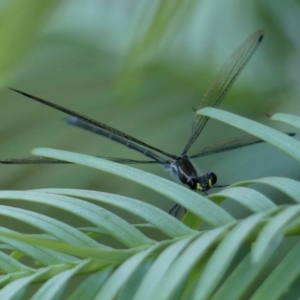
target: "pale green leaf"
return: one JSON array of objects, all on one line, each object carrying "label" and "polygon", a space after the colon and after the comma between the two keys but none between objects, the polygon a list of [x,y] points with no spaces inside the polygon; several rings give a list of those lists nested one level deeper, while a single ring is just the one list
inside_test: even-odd
[{"label": "pale green leaf", "polygon": [[246,185],[257,183],[264,184],[272,187],[282,192],[298,203],[300,203],[300,182],[296,181],[297,180],[287,178],[279,177],[265,177],[267,178],[262,178],[254,180],[250,180],[239,182],[233,185],[233,186]]},{"label": "pale green leaf", "polygon": [[148,238],[133,226],[124,220],[112,213],[100,207],[86,201],[81,200],[65,196],[46,193],[38,192],[34,192],[0,191],[0,199],[10,199],[14,200],[16,199],[41,203],[60,208],[77,215],[100,227],[102,227],[119,241],[131,247],[135,247],[146,244],[153,244],[152,240]]},{"label": "pale green leaf", "polygon": [[102,288],[94,299],[104,299],[108,300],[110,299],[114,299],[122,285],[125,284],[128,279],[149,257],[151,255],[163,247],[164,245],[158,244],[131,257],[120,266],[119,267],[104,284]]},{"label": "pale green leaf", "polygon": [[138,299],[148,300],[152,299],[152,293],[149,293],[149,291],[155,291],[164,277],[168,275],[169,270],[176,260],[180,254],[191,242],[193,238],[187,238],[179,241],[175,243],[163,251],[156,259],[143,279],[142,282],[138,288],[137,292],[132,300],[140,300]]},{"label": "pale green leaf", "polygon": [[97,201],[101,203],[109,204],[116,207],[121,208],[138,216],[144,219],[155,227],[159,229],[167,235],[171,237],[177,237],[184,236],[196,233],[197,231],[192,230],[172,216],[153,206],[141,201],[131,198],[118,195],[110,194],[101,192],[84,190],[66,189],[43,189],[37,191],[42,191],[46,192],[66,195],[88,199]]},{"label": "pale green leaf", "polygon": [[51,300],[60,299],[62,294],[64,291],[68,282],[77,272],[81,271],[81,269],[85,268],[88,263],[89,265],[90,261],[89,260],[85,260],[80,263],[76,266],[68,270],[62,272],[52,277],[45,283],[42,286],[34,295],[31,299],[32,300],[37,300],[41,299],[46,300]]},{"label": "pale green leaf", "polygon": [[267,277],[258,289],[254,293],[250,300],[270,299],[274,300],[279,299],[283,299],[282,297],[296,279],[299,278],[300,272],[299,256],[300,250],[300,243],[298,242],[286,255],[277,265],[273,271]]},{"label": "pale green leaf", "polygon": [[278,114],[274,114],[271,118],[271,120],[278,121],[280,121],[287,124],[297,128],[300,129],[300,118],[296,116],[290,115],[289,114],[277,113]]},{"label": "pale green leaf", "polygon": [[284,236],[284,231],[287,227],[289,225],[299,216],[300,212],[300,205],[294,205],[288,207],[273,217],[264,227],[261,231],[256,241],[253,251],[253,262],[256,263],[262,259],[264,255],[267,255],[273,253],[278,245],[279,245],[281,241]]},{"label": "pale green leaf", "polygon": [[204,258],[208,251],[216,242],[221,236],[223,234],[227,231],[230,226],[225,226],[215,229],[211,230],[201,235],[196,239],[187,247],[182,252],[178,258],[170,266],[167,273],[163,274],[165,275],[156,287],[155,285],[150,298],[151,300],[158,299],[173,299],[175,293],[179,285],[184,282],[195,266],[200,260]]},{"label": "pale green leaf", "polygon": [[224,239],[218,246],[208,261],[201,275],[199,280],[196,284],[196,288],[195,290],[193,299],[208,299],[211,295],[215,288],[219,285],[220,281],[228,269],[236,254],[239,248],[247,238],[268,214],[269,213],[258,213],[243,220],[234,227],[232,229]]},{"label": "pale green leaf", "polygon": [[247,294],[252,291],[248,291],[252,288],[252,285],[255,281],[258,276],[269,261],[265,260],[258,264],[254,264],[251,257],[251,254],[248,254],[240,263],[229,275],[222,284],[217,290],[215,294],[212,296],[211,300],[222,300],[227,298],[230,299],[241,299],[245,298]]},{"label": "pale green leaf", "polygon": [[0,205],[0,215],[4,215],[27,223],[34,227],[38,228],[45,232],[47,232],[52,235],[63,241],[73,244],[78,245],[82,245],[94,247],[100,247],[107,248],[107,247],[99,244],[92,239],[87,236],[74,228],[64,223],[49,217],[37,213],[22,209],[6,206]]},{"label": "pale green leaf", "polygon": [[198,111],[197,114],[203,115],[220,121],[240,129],[261,139],[265,141],[286,153],[300,162],[300,142],[285,134],[269,127],[256,122],[234,114],[232,113],[213,108],[207,107]]},{"label": "pale green leaf", "polygon": [[102,270],[96,273],[89,275],[73,292],[67,299],[68,300],[77,300],[82,299],[89,300],[93,300],[100,289],[104,283],[111,274],[113,269],[114,268],[110,267]]},{"label": "pale green leaf", "polygon": [[[123,250],[115,249],[105,249],[90,247],[78,246],[56,241],[51,240],[43,238],[13,233],[3,229],[4,228],[0,228],[0,235],[1,239],[8,239],[11,244],[22,245],[25,253],[30,256],[36,256],[40,255],[43,260],[50,265],[50,259],[54,260],[55,257],[57,260],[51,263],[55,264],[64,262],[68,262],[69,264],[73,264],[78,261],[73,258],[73,261],[65,259],[65,256],[69,258],[71,257],[67,256],[60,253],[66,253],[68,254],[85,258],[97,258],[104,266],[108,263],[118,263],[126,259],[136,253],[148,248],[148,246],[144,246],[128,249]],[[44,250],[43,253],[40,248],[38,248],[30,245],[34,245],[41,246]],[[48,256],[53,253],[53,257],[48,258],[45,254],[48,254]],[[32,255],[28,250],[32,250]],[[24,242],[24,243],[17,242],[19,241]],[[43,248],[49,248],[48,250]],[[49,261],[45,260],[48,259]]]},{"label": "pale green leaf", "polygon": [[22,299],[24,294],[25,293],[27,288],[30,284],[38,279],[42,279],[46,275],[49,270],[49,269],[45,268],[47,269],[42,269],[39,271],[33,274],[27,276],[23,278],[18,279],[2,288],[0,292],[0,299],[3,300],[9,300]]},{"label": "pale green leaf", "polygon": [[21,263],[17,260],[11,256],[4,253],[5,252],[0,251],[0,270],[6,273],[25,272],[32,272],[35,270],[32,268],[30,268],[25,265]]},{"label": "pale green leaf", "polygon": [[60,255],[56,252],[50,249],[43,249],[39,248],[27,243],[20,240],[19,241],[10,237],[16,235],[15,231],[10,230],[0,226],[0,240],[5,243],[11,246],[15,249],[21,252],[26,254],[34,260],[39,262],[45,265],[68,263],[72,264],[76,259],[69,256],[64,255]]},{"label": "pale green leaf", "polygon": [[235,220],[225,210],[198,194],[170,181],[142,171],[110,161],[82,154],[73,153],[66,151],[42,148],[33,150],[32,154],[36,155],[53,158],[80,164],[105,171],[131,180],[148,187],[170,198],[212,225],[217,226],[227,224]]},{"label": "pale green leaf", "polygon": [[232,188],[228,188],[221,191],[217,193],[209,195],[208,198],[218,202],[227,198],[233,199],[253,212],[263,212],[272,209],[276,208],[276,205],[268,198],[262,194],[254,190],[246,188],[240,187],[234,187]]}]

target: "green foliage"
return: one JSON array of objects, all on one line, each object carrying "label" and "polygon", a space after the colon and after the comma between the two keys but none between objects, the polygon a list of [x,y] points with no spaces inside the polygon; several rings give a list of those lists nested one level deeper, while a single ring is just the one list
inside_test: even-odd
[{"label": "green foliage", "polygon": [[[290,299],[291,289],[299,299],[299,266],[300,182],[278,176],[278,170],[292,178],[292,168],[298,173],[299,142],[281,132],[224,111],[205,108],[200,113],[253,134],[279,149],[274,157],[271,146],[267,156],[257,152],[252,166],[236,163],[238,156],[247,157],[243,150],[226,155],[229,167],[222,165],[226,159],[215,158],[220,182],[231,183],[235,174],[241,180],[227,188],[206,196],[198,194],[170,181],[142,171],[78,153],[42,148],[33,150],[34,155],[63,159],[84,167],[79,169],[71,166],[22,167],[2,166],[0,174],[1,223],[0,232],[0,299],[160,299]],[[216,69],[246,36],[260,28],[265,30],[266,38],[261,53],[256,55],[255,71],[230,92],[231,110],[247,113],[252,119],[277,110],[279,105],[284,105],[284,111],[299,111],[298,77],[299,39],[297,14],[299,7],[296,1],[286,2],[197,1],[193,0],[105,1],[6,0],[1,2],[0,27],[0,73],[2,87],[10,86],[22,89],[52,101],[67,101],[66,106],[128,132],[172,153],[178,153],[187,137],[187,117],[197,105]],[[96,138],[67,129],[56,113],[21,100],[4,89],[2,93],[0,116],[1,157],[22,155],[37,145],[100,155],[126,156],[126,149],[118,153],[106,141],[96,149],[91,147]],[[168,200],[186,207],[188,212],[180,221],[156,206]],[[256,178],[265,171],[268,155],[277,170],[271,176],[252,180],[243,180],[243,170],[247,172],[246,178]],[[269,118],[299,128],[299,118],[286,114],[278,114]],[[204,145],[228,132],[212,127],[200,140]],[[211,168],[212,162],[201,161],[203,170]],[[293,158],[289,164],[285,163],[283,151]],[[246,214],[236,216],[235,210],[246,209]],[[113,193],[94,191],[111,189]],[[139,197],[124,197],[136,193]]]},{"label": "green foliage", "polygon": [[[276,265],[272,265],[281,248],[288,242],[288,237],[300,235],[300,182],[288,178],[270,177],[237,183],[219,192],[204,197],[177,184],[133,168],[90,156],[58,150],[41,148],[33,150],[34,155],[63,160],[111,173],[144,186],[164,195],[188,209],[190,215],[204,225],[191,228],[185,224],[190,224],[188,216],[181,221],[150,204],[127,197],[95,191],[71,189],[45,189],[25,191],[0,191],[0,199],[12,201],[32,202],[54,207],[80,217],[93,226],[87,230],[97,232],[100,236],[109,237],[112,241],[91,238],[82,228],[77,228],[57,219],[24,209],[1,205],[0,215],[14,218],[39,230],[42,234],[22,234],[4,227],[0,229],[1,248],[0,265],[3,274],[0,278],[2,289],[0,293],[1,299],[26,299],[28,287],[34,283],[41,283],[31,299],[81,299],[82,295],[87,299],[248,299],[280,299],[300,275],[298,264],[300,244],[298,240],[281,255],[282,259]],[[222,121],[234,120],[235,125],[268,142],[276,141],[276,146],[298,160],[300,145],[294,139],[266,126],[220,110],[208,108],[199,112]],[[247,186],[254,183],[269,186],[291,198],[296,204],[277,205],[271,198]],[[241,219],[234,218],[219,204],[226,199],[232,199],[249,210],[250,214]],[[115,209],[126,211],[144,220],[144,226],[134,224],[114,213]],[[79,275],[85,275],[81,282],[65,295],[64,291],[72,279]],[[24,261],[26,257],[39,262],[40,266],[35,267]],[[284,122],[300,122],[294,117],[285,115]],[[25,255],[21,256],[8,255],[17,251]],[[155,235],[157,231],[164,233],[162,238]],[[119,246],[114,246],[114,240]]]}]

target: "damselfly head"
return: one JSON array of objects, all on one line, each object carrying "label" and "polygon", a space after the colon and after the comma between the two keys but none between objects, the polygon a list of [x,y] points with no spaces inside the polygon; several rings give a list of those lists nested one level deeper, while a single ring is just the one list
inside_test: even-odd
[{"label": "damselfly head", "polygon": [[208,190],[217,182],[217,178],[216,174],[212,172],[208,172],[207,174],[200,176],[196,177],[198,178],[192,178],[194,177],[189,178],[187,182],[187,185],[193,190],[204,192]]}]

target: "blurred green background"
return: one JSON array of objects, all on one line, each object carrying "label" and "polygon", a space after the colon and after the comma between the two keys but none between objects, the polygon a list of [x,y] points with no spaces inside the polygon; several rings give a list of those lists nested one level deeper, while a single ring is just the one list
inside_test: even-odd
[{"label": "blurred green background", "polygon": [[[269,121],[265,114],[280,112],[300,115],[300,97],[299,93],[300,71],[300,8],[299,1],[250,1],[226,0],[205,1],[189,0],[158,1],[118,0],[59,1],[9,0],[0,2],[0,70],[1,80],[0,139],[1,143],[0,154],[2,158],[30,157],[30,150],[37,147],[50,147],[95,155],[137,158],[142,156],[109,140],[66,125],[63,119],[65,115],[50,108],[34,102],[7,89],[8,85],[61,105],[108,124],[169,153],[180,154],[190,134],[193,111],[221,66],[240,44],[251,34],[260,29],[265,30],[265,39],[219,108],[262,122],[286,132],[295,131],[287,126]],[[80,166],[64,165],[40,165],[24,166],[0,165],[0,189],[26,189],[56,187],[91,189],[122,194],[150,202],[167,210],[171,205],[169,201],[143,187],[107,174]],[[219,184],[227,184],[242,180],[270,176],[284,176],[299,179],[299,166],[285,154],[265,143],[195,160],[203,174],[212,169],[217,175]],[[209,144],[222,139],[244,134],[228,126],[211,120],[188,154],[193,154]],[[168,174],[159,166],[154,165],[136,167],[169,178]]]}]

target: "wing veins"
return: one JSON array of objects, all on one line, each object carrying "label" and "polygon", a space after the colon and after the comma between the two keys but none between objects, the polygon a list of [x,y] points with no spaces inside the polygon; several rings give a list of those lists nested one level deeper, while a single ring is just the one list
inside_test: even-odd
[{"label": "wing veins", "polygon": [[83,115],[53,103],[29,94],[13,88],[10,88],[10,89],[31,99],[60,111],[72,116],[76,117],[81,120],[85,121],[85,122],[108,131],[116,135],[129,140],[140,145],[158,152],[166,156],[174,159],[177,157],[166,152],[156,148],[133,137],[125,133],[110,126],[100,122],[87,117]]},{"label": "wing veins", "polygon": [[[255,51],[262,40],[263,36],[263,31],[258,31],[249,37],[229,58],[222,67],[205,94],[204,95],[197,109],[203,108],[207,106],[213,107],[217,107],[221,102],[251,57]],[[193,122],[192,130],[192,134],[186,145],[182,154],[186,154],[187,152],[198,137],[204,128],[209,119],[208,117],[195,114]]]},{"label": "wing veins", "polygon": [[[214,143],[203,149],[198,153],[188,157],[192,158],[196,158],[206,156],[217,153],[225,152],[231,150],[252,145],[259,143],[265,142],[265,141],[256,137],[252,135],[244,135],[237,138],[228,139],[218,142]],[[294,133],[285,133],[290,136],[294,136],[296,134]]]},{"label": "wing veins", "polygon": [[[73,164],[73,163],[65,161],[55,159],[40,157],[30,157],[26,158],[16,158],[0,159],[0,163],[5,164]],[[109,160],[114,162],[126,164],[145,164],[160,163],[160,162],[152,160],[138,160],[122,158],[107,157],[95,156],[97,157]],[[166,163],[167,165],[167,160]]]}]

